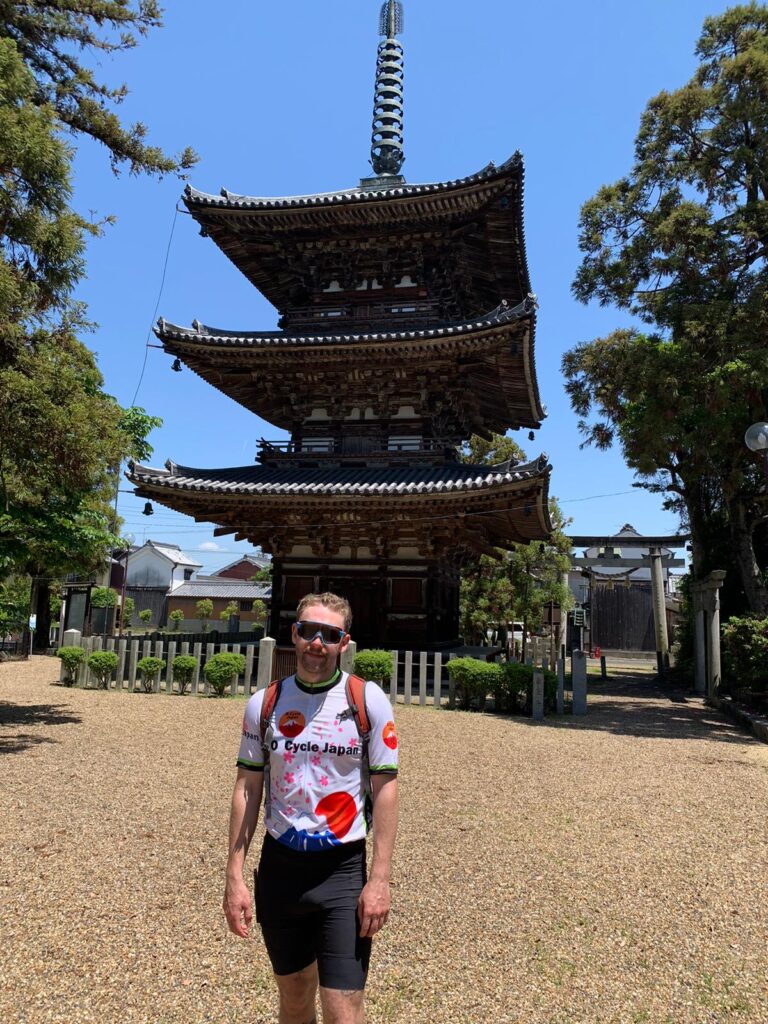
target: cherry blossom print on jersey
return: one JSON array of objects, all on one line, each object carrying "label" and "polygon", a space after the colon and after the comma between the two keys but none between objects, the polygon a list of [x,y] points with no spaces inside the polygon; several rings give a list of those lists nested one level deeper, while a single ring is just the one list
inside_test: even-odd
[{"label": "cherry blossom print on jersey", "polygon": [[330,832],[338,839],[344,838],[354,822],[357,811],[356,802],[350,794],[343,792],[336,792],[326,796],[316,805],[315,814],[326,818]]},{"label": "cherry blossom print on jersey", "polygon": [[288,710],[280,716],[278,723],[278,728],[282,735],[292,738],[298,736],[304,729],[306,724],[304,716],[299,710]]},{"label": "cherry blossom print on jersey", "polygon": [[382,733],[382,737],[383,741],[387,747],[393,750],[397,748],[398,744],[394,721],[389,721],[385,726]]}]

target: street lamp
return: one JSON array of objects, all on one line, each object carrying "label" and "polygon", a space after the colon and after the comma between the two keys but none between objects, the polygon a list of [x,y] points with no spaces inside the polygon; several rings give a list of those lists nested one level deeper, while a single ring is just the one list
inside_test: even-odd
[{"label": "street lamp", "polygon": [[768,423],[764,422],[758,422],[751,425],[745,433],[744,439],[747,447],[753,452],[762,455],[763,467],[768,482]]}]

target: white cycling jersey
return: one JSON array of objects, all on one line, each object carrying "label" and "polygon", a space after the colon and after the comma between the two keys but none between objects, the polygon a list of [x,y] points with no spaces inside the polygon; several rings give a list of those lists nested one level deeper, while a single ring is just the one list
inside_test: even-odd
[{"label": "white cycling jersey", "polygon": [[246,706],[237,766],[256,771],[268,770],[265,821],[266,829],[275,839],[295,849],[312,851],[366,838],[368,774],[397,774],[398,746],[390,701],[378,685],[369,681],[364,690],[370,726],[367,765],[364,761],[361,740],[346,695],[347,673],[342,673],[337,681],[314,688],[297,681],[295,674],[282,681],[279,697],[266,728],[263,745],[260,733],[260,715],[266,689],[253,694]]}]

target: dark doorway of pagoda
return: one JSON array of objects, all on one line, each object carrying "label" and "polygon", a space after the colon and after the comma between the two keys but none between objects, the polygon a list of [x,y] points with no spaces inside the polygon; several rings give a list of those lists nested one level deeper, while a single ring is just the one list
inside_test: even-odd
[{"label": "dark doorway of pagoda", "polygon": [[351,633],[358,646],[380,646],[385,640],[384,631],[386,623],[384,612],[384,600],[379,598],[379,593],[382,589],[378,581],[362,580],[346,577],[328,577],[323,583],[321,589],[330,591],[347,599],[352,607],[353,619]]}]

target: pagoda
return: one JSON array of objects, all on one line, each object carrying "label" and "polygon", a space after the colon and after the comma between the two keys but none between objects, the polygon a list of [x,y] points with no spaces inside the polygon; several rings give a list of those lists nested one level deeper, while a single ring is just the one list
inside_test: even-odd
[{"label": "pagoda", "polygon": [[270,634],[287,641],[298,601],[306,592],[332,590],[350,599],[356,640],[364,646],[434,648],[459,644],[459,580],[463,564],[514,543],[546,540],[552,531],[547,506],[549,467],[545,455],[527,464],[473,465],[459,461],[459,447],[468,437],[538,427],[542,419],[534,362],[535,300],[530,288],[523,233],[523,163],[520,154],[462,179],[409,186],[403,177],[403,64],[401,3],[387,0],[381,11],[371,155],[373,175],[344,191],[282,198],[262,198],[228,192],[213,196],[187,186],[183,201],[200,228],[279,311],[278,331],[235,331],[193,322],[190,328],[160,320],[155,331],[166,352],[255,414],[291,436],[284,442],[261,440],[254,465],[221,469],[190,468],[167,461],[164,470],[132,463],[128,472],[138,495],[217,526],[215,533],[258,545],[274,559]]}]

